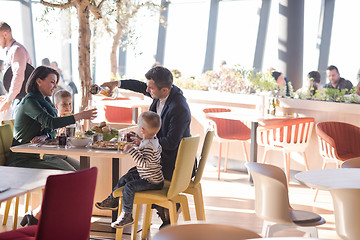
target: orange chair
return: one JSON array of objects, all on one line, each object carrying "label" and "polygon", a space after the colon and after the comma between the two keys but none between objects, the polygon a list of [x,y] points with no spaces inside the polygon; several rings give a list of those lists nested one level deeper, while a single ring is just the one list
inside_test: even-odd
[{"label": "orange chair", "polygon": [[319,148],[320,154],[324,160],[322,169],[326,168],[327,162],[335,162],[339,168],[341,163],[349,159],[360,157],[360,128],[356,126],[347,123],[341,122],[319,122],[316,127],[316,132],[318,137],[319,143]]},{"label": "orange chair", "polygon": [[[360,157],[360,128],[354,125],[343,122],[321,122],[316,125],[316,132],[318,137],[320,154],[324,160],[323,163],[322,169],[326,168],[328,162],[335,162],[338,169],[344,161],[355,158]],[[318,189],[314,199],[315,202],[318,193]]]},{"label": "orange chair", "polygon": [[[238,120],[225,119],[221,118],[210,117],[206,115],[206,117],[209,121],[210,125],[215,131],[215,136],[219,143],[218,178],[220,180],[220,175],[222,148],[222,144],[225,143],[226,145],[226,153],[224,169],[225,173],[227,171],[227,167],[229,147],[229,143],[233,141],[241,141],[243,146],[245,159],[248,163],[249,161],[248,155],[247,153],[245,143],[246,141],[250,140],[251,136],[250,132],[250,128],[242,122]],[[224,108],[208,108],[202,110],[205,114],[209,113],[218,112],[231,112],[231,110]]]},{"label": "orange chair", "polygon": [[104,102],[105,120],[108,122],[115,123],[132,123],[132,109],[130,108],[114,106],[105,105],[107,101],[122,100],[131,100],[128,98],[114,98],[116,99],[109,98],[105,98],[101,101],[105,101]]},{"label": "orange chair", "polygon": [[285,118],[283,119],[274,119],[264,120],[262,126],[258,127],[257,132],[257,140],[259,145],[265,146],[265,151],[263,159],[263,163],[267,162],[266,161],[267,155],[269,150],[275,150],[283,152],[284,160],[284,168],[287,178],[289,184],[290,172],[290,152],[298,152],[302,153],[304,159],[306,171],[310,169],[309,168],[305,152],[311,138],[314,122],[314,118]]}]

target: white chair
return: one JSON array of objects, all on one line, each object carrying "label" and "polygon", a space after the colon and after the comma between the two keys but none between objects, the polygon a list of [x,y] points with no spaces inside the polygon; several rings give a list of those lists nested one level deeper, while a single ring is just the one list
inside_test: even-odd
[{"label": "white chair", "polygon": [[253,177],[255,189],[255,209],[257,216],[264,220],[262,233],[263,237],[272,237],[274,233],[287,228],[293,228],[307,233],[309,237],[318,237],[317,226],[325,223],[325,220],[318,214],[311,212],[293,209],[290,205],[288,194],[288,187],[286,177],[283,171],[279,167],[271,165],[251,162],[245,164],[249,170]]}]

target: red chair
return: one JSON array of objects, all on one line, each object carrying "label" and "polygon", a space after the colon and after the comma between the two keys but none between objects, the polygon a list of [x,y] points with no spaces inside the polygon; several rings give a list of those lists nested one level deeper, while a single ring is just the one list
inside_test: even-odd
[{"label": "red chair", "polygon": [[50,240],[85,240],[89,239],[93,203],[97,174],[97,168],[94,167],[89,169],[67,174],[49,176],[46,183],[42,205],[42,213],[38,225],[26,227],[11,231],[0,233],[0,239],[5,240],[22,239]]},{"label": "red chair", "polygon": [[257,140],[259,145],[265,146],[265,151],[263,159],[263,163],[265,163],[267,158],[268,151],[273,150],[282,151],[284,156],[284,167],[288,182],[289,182],[290,172],[290,152],[298,152],[302,153],[304,159],[306,171],[310,169],[309,168],[305,152],[311,138],[314,122],[314,118],[285,118],[283,119],[271,119],[262,121],[262,126],[258,127],[257,132]]},{"label": "red chair", "polygon": [[[242,122],[238,120],[233,120],[220,118],[210,117],[206,115],[206,117],[209,121],[210,126],[215,130],[215,136],[219,143],[219,149],[218,172],[218,179],[220,179],[220,173],[222,153],[222,144],[225,143],[226,145],[226,153],[224,169],[225,173],[227,171],[227,167],[229,147],[229,143],[233,141],[241,141],[243,146],[244,154],[246,162],[249,162],[248,154],[247,153],[245,143],[246,141],[250,140],[251,136],[250,132],[250,128]],[[209,113],[220,112],[231,112],[231,109],[221,108],[208,108],[202,110],[205,114]]]},{"label": "red chair", "polygon": [[[342,122],[321,122],[316,125],[316,132],[318,137],[319,145],[319,152],[323,159],[323,164],[322,169],[326,168],[328,162],[335,162],[338,169],[344,161],[351,159],[360,157],[360,128],[354,125],[348,123]],[[318,190],[315,195],[314,201],[316,201]]]}]

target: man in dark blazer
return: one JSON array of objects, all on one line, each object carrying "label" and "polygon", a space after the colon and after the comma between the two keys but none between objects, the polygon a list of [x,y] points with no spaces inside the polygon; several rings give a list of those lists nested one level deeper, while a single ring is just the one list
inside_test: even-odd
[{"label": "man in dark blazer", "polygon": [[[101,85],[101,87],[109,87],[111,90],[117,87],[141,93],[152,98],[153,101],[149,109],[151,111],[156,112],[161,116],[162,124],[160,130],[157,135],[157,137],[162,148],[161,161],[162,169],[165,179],[171,180],[175,165],[176,158],[179,145],[182,138],[190,136],[190,129],[191,115],[189,107],[185,98],[181,90],[173,84],[173,77],[171,72],[167,69],[163,67],[158,66],[149,70],[145,75],[147,81],[146,83],[136,80],[124,80],[108,82]],[[101,203],[96,203],[96,207],[103,209],[107,209],[116,210],[118,205],[118,200],[113,198],[112,193],[110,196]],[[167,214],[164,215],[164,211],[157,207],[159,215],[163,221],[163,226],[169,223],[169,219]],[[127,174],[131,174],[136,171],[136,167],[129,169]],[[116,186],[113,191],[118,188]]]}]

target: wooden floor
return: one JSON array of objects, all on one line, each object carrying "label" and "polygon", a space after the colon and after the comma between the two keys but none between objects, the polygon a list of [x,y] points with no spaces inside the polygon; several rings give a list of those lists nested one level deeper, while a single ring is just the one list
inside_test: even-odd
[{"label": "wooden floor", "polygon": [[[247,174],[236,172],[222,172],[221,177],[221,181],[217,180],[217,174],[215,166],[208,164],[202,180],[203,192],[204,197],[207,222],[212,223],[218,223],[236,226],[251,230],[260,234],[262,227],[262,220],[255,215],[254,208],[254,188],[249,185]],[[339,239],[335,231],[334,219],[332,201],[329,192],[325,191],[320,191],[316,203],[313,202],[315,191],[299,184],[295,180],[290,182],[289,196],[292,207],[297,209],[313,211],[319,214],[326,219],[327,224],[318,227],[319,238],[330,239]],[[152,236],[157,233],[161,222],[154,212],[150,231]],[[114,239],[114,234],[108,234],[91,232],[91,239]],[[304,236],[301,232],[294,230],[285,230],[276,234],[276,236]],[[12,228],[13,219],[11,215],[7,225],[0,227],[0,231],[6,231]],[[192,197],[189,197],[189,205],[192,219],[196,219]],[[0,210],[0,214],[1,220],[4,210],[4,202]],[[23,216],[23,208],[21,208],[19,215]],[[130,236],[124,235],[123,239],[130,239]],[[181,214],[178,222],[183,222]],[[138,238],[140,240],[140,233]]]}]

